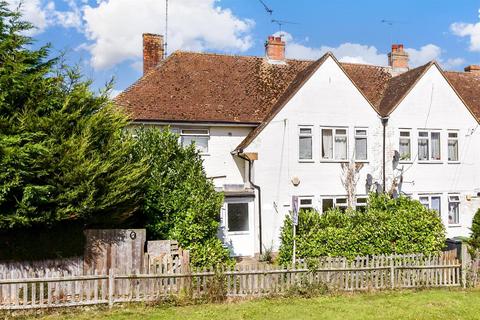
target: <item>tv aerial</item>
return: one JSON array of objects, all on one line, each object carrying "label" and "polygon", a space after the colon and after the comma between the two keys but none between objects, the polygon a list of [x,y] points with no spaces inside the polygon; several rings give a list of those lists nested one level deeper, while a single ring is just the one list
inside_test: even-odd
[{"label": "tv aerial", "polygon": [[277,24],[279,28],[279,33],[283,32],[282,31],[282,26],[285,25],[293,25],[300,24],[297,22],[288,21],[284,20],[272,19],[271,22]]}]

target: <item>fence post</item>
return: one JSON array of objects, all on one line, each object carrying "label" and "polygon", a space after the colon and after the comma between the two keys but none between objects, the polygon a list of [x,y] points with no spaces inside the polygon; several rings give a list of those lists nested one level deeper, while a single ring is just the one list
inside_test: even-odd
[{"label": "fence post", "polygon": [[462,241],[461,248],[461,258],[460,256],[461,262],[461,275],[462,287],[466,289],[467,283],[467,276],[468,268],[470,264],[470,256],[468,252],[468,244]]},{"label": "fence post", "polygon": [[114,299],[114,278],[113,269],[109,269],[108,288],[108,302],[109,308],[111,308],[113,307]]},{"label": "fence post", "polygon": [[391,289],[394,289],[395,287],[395,274],[394,257],[392,256],[390,256],[390,273]]}]

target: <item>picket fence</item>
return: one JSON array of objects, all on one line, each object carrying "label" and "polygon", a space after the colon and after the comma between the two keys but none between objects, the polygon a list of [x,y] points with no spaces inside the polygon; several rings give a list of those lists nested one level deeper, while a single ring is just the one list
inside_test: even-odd
[{"label": "picket fence", "polygon": [[[417,255],[409,255],[361,257],[352,260],[341,258],[322,258],[315,262],[315,267],[309,266],[305,263],[298,263],[294,266],[282,267],[264,264],[238,265],[230,269],[202,270],[190,268],[173,268],[169,265],[149,270],[149,273],[129,274],[117,274],[114,269],[98,271],[88,275],[72,276],[65,271],[48,274],[42,277],[0,279],[0,309],[24,309],[62,307],[104,304],[111,306],[116,303],[139,301],[156,301],[169,296],[182,294],[194,298],[201,297],[219,289],[226,297],[239,297],[283,294],[299,286],[322,285],[334,290],[347,291],[375,290],[405,288],[461,286],[466,281],[460,261],[447,254],[436,256]],[[168,262],[179,266],[179,261]]]}]

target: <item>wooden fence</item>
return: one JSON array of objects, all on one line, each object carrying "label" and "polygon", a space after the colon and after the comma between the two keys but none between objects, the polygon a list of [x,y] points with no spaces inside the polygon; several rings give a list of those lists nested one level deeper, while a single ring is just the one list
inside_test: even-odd
[{"label": "wooden fence", "polygon": [[[299,286],[326,286],[333,290],[350,291],[392,289],[401,288],[437,287],[462,286],[464,279],[464,271],[461,263],[457,259],[442,255],[434,257],[418,255],[360,257],[352,261],[342,258],[323,258],[318,260],[314,267],[301,263],[294,266],[282,267],[270,265],[249,265],[214,271],[165,267],[145,273],[137,274],[117,274],[114,269],[99,271],[89,275],[73,276],[59,273],[49,274],[39,278],[0,279],[0,309],[20,309],[62,307],[101,304],[107,304],[111,306],[115,303],[134,301],[155,301],[164,297],[181,294],[196,298],[219,291],[228,297],[260,296],[274,294],[283,294]],[[179,266],[179,260],[172,263]]]}]

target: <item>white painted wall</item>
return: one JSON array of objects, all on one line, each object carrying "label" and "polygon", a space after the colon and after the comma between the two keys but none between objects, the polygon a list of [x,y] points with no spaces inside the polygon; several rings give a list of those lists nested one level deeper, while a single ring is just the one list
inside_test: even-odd
[{"label": "white painted wall", "polygon": [[[398,150],[400,128],[411,128],[413,161],[401,163],[399,167],[405,169],[403,191],[416,199],[423,193],[431,194],[437,193],[442,195],[442,219],[446,227],[448,237],[463,236],[468,236],[473,215],[480,206],[480,199],[466,200],[467,195],[474,195],[474,188],[480,188],[480,129],[477,122],[438,70],[436,66],[432,66],[390,116],[388,127],[387,147],[388,171],[388,186],[393,176],[398,176],[399,171],[392,169],[393,150]],[[441,129],[441,163],[419,163],[418,158],[418,129]],[[448,193],[459,193],[461,197],[460,218],[460,224],[455,226],[448,226]],[[447,135],[448,129],[459,130],[459,163],[448,163],[447,158]]]},{"label": "white painted wall", "polygon": [[[273,245],[274,249],[278,249],[280,232],[285,216],[290,210],[291,196],[314,196],[314,205],[321,208],[321,195],[347,195],[341,181],[341,162],[321,162],[321,148],[320,126],[335,126],[348,127],[349,137],[349,154],[353,157],[353,136],[355,127],[368,127],[368,152],[369,162],[362,168],[357,189],[357,194],[365,194],[365,183],[367,172],[379,180],[381,175],[382,126],[376,112],[343,72],[332,58],[328,58],[296,94],[273,119],[245,151],[250,152],[258,152],[259,159],[254,163],[254,182],[262,187],[262,208],[263,242],[266,247]],[[313,161],[309,163],[298,162],[298,125],[313,125]],[[291,178],[297,176],[301,183],[296,187],[291,183]]]}]

